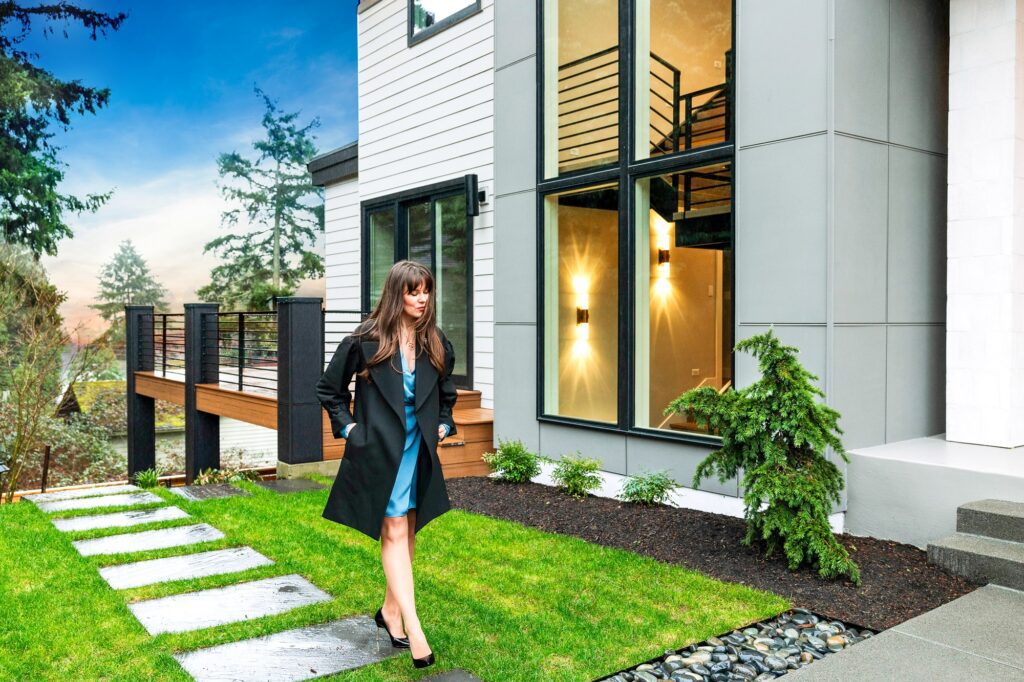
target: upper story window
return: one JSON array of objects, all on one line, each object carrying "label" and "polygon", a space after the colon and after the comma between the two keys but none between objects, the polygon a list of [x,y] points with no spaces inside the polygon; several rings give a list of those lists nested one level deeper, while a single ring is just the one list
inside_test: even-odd
[{"label": "upper story window", "polygon": [[619,158],[619,21],[618,0],[544,0],[544,50],[543,59],[545,75],[544,102],[544,178],[550,178],[562,174],[616,163]]},{"label": "upper story window", "polygon": [[411,45],[482,10],[481,9],[481,0],[409,0],[409,27],[408,40]]},{"label": "upper story window", "polygon": [[[733,104],[732,87],[733,0],[543,0],[543,158],[542,181],[580,171],[604,168],[731,142]],[[629,145],[625,144],[630,124],[634,132]],[[619,44],[623,34],[630,44]],[[623,26],[631,14],[631,26]]]}]

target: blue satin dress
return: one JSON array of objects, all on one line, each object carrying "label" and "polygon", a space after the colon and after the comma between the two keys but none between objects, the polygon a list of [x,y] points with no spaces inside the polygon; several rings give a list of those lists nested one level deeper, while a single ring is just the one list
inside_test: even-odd
[{"label": "blue satin dress", "polygon": [[405,427],[405,445],[397,475],[385,513],[389,517],[403,516],[412,508],[416,507],[415,493],[416,489],[416,475],[417,463],[422,437],[415,414],[414,396],[415,380],[415,367],[409,369],[404,352],[399,351],[403,372]]}]

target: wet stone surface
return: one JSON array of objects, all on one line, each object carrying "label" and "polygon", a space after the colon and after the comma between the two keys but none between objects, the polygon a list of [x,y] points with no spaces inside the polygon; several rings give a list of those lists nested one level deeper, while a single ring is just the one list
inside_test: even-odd
[{"label": "wet stone surface", "polygon": [[298,574],[270,578],[132,603],[129,608],[150,634],[190,631],[285,612],[301,606],[330,600],[331,596]]},{"label": "wet stone surface", "polygon": [[298,478],[300,479],[280,479],[268,481],[257,481],[256,484],[264,488],[280,493],[300,492],[325,489],[324,485],[308,479]]},{"label": "wet stone surface", "polygon": [[377,662],[389,657],[406,653],[406,649],[392,648],[386,640],[380,646],[376,625],[371,617],[362,615],[350,618],[173,655],[183,667],[195,680],[259,680],[290,681],[311,679]]},{"label": "wet stone surface", "polygon": [[225,538],[223,533],[209,524],[202,523],[193,525],[122,534],[71,542],[82,556],[141,551],[201,543]]},{"label": "wet stone surface", "polygon": [[656,680],[671,680],[675,682],[736,682],[754,680],[758,682],[774,679],[842,650],[874,635],[874,631],[861,629],[797,608],[765,621],[667,653],[659,659],[650,661],[601,679],[610,682],[652,682]]},{"label": "wet stone surface", "polygon": [[120,506],[127,506],[150,503],[165,502],[163,498],[149,492],[137,492],[139,493],[116,494],[57,500],[49,502],[37,502],[38,508],[46,512],[52,512]]},{"label": "wet stone surface", "polygon": [[57,529],[65,532],[90,530],[101,528],[126,527],[169,520],[174,520],[190,517],[187,513],[177,507],[160,507],[152,509],[137,510],[96,515],[81,516],[64,519],[54,519],[53,524]]},{"label": "wet stone surface", "polygon": [[273,564],[273,561],[249,547],[239,547],[143,561],[100,568],[99,573],[113,589],[126,589],[156,583],[237,572],[260,566]]},{"label": "wet stone surface", "polygon": [[236,496],[251,496],[250,493],[230,484],[225,483],[223,484],[197,485],[173,487],[169,488],[169,492],[191,501],[197,501]]},{"label": "wet stone surface", "polygon": [[55,492],[49,493],[42,493],[24,496],[23,499],[34,503],[55,501],[107,495],[141,491],[142,489],[132,484],[120,484],[122,485],[102,486]]}]

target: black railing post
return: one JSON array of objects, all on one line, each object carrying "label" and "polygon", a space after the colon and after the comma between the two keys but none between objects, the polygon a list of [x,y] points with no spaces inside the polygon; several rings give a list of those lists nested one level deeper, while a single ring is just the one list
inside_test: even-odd
[{"label": "black railing post", "polygon": [[673,151],[678,153],[679,149],[680,115],[680,103],[681,75],[680,71],[673,69],[673,128]]},{"label": "black railing post", "polygon": [[245,317],[243,312],[239,312],[237,316],[238,344],[238,391],[243,391],[243,384],[245,360]]},{"label": "black railing post", "polygon": [[315,386],[323,372],[323,326],[322,299],[310,297],[282,297],[277,300],[278,366],[277,393],[278,409],[278,471],[282,473],[282,466],[323,461],[322,439],[322,408],[315,392]]},{"label": "black railing post", "polygon": [[125,305],[125,341],[126,377],[128,477],[133,477],[137,472],[155,467],[155,402],[153,397],[136,394],[136,371],[154,371],[154,335],[153,306]]},{"label": "black railing post", "polygon": [[200,303],[186,303],[185,308],[185,415],[186,431],[185,464],[186,484],[192,484],[197,474],[208,468],[220,468],[219,415],[202,412],[197,409],[196,394],[197,384],[217,383],[219,378],[218,345],[218,304]]}]

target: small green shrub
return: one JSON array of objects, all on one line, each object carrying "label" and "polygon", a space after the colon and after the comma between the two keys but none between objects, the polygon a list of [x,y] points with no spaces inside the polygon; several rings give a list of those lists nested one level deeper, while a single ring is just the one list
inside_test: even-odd
[{"label": "small green shrub", "polygon": [[134,483],[143,488],[153,488],[159,486],[159,478],[160,474],[155,467],[136,472],[134,476]]},{"label": "small green shrub", "polygon": [[505,482],[516,483],[529,482],[531,478],[540,474],[541,468],[539,464],[540,456],[528,450],[520,440],[504,440],[499,438],[499,446],[494,453],[485,453],[482,457],[483,461],[496,470],[497,478]]},{"label": "small green shrub", "polygon": [[645,505],[662,504],[668,500],[669,491],[681,485],[669,476],[667,470],[657,472],[627,476],[619,495],[624,501]]},{"label": "small green shrub", "polygon": [[747,531],[742,543],[749,545],[758,539],[765,542],[769,556],[782,547],[792,571],[805,561],[817,567],[820,576],[830,578],[847,574],[854,583],[860,584],[859,569],[832,531],[827,519],[844,486],[842,471],[824,456],[829,446],[848,463],[849,459],[837,435],[839,413],[828,405],[816,401],[814,396],[822,397],[826,394],[811,381],[818,378],[806,370],[797,359],[798,348],[782,345],[772,330],[737,343],[735,350],[749,352],[758,359],[761,378],[745,388],[720,394],[712,387],[693,388],[671,401],[664,414],[687,412],[699,425],[722,436],[722,447],[709,454],[697,467],[692,484],[697,488],[702,479],[715,474],[723,482],[741,473]]},{"label": "small green shrub", "polygon": [[576,455],[567,455],[557,462],[552,473],[552,477],[562,491],[576,498],[583,498],[592,490],[599,488],[601,484],[601,478],[598,473],[601,462],[597,459],[589,458],[583,458],[577,450]]}]

